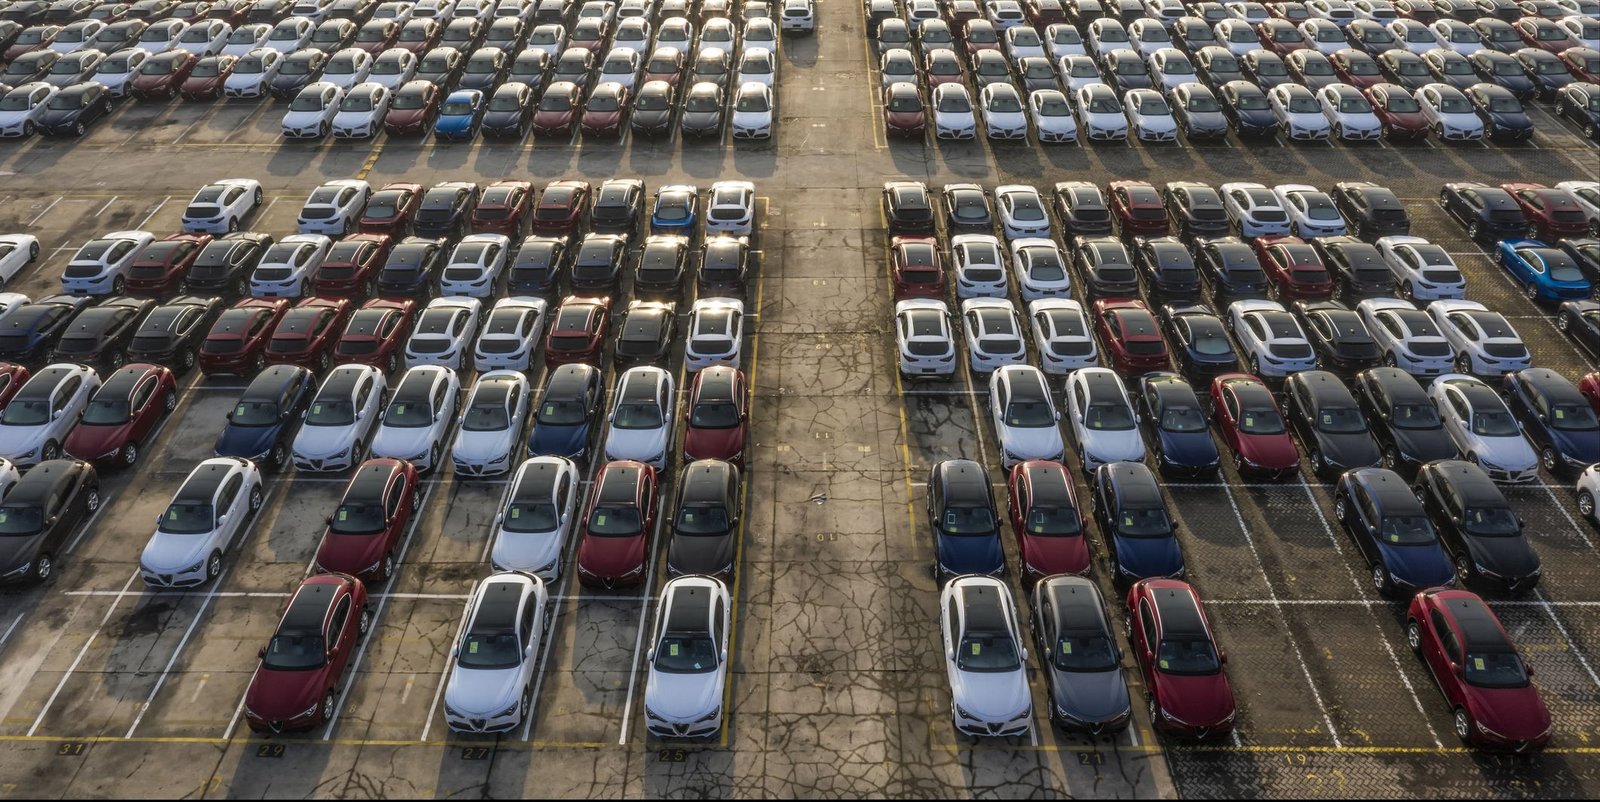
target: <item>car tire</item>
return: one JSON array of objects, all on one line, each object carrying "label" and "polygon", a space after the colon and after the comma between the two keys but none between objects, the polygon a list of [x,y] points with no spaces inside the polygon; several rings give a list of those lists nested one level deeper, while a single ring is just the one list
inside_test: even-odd
[{"label": "car tire", "polygon": [[86,509],[91,515],[97,512],[101,505],[100,489],[98,483],[90,485],[86,491]]},{"label": "car tire", "polygon": [[1578,493],[1577,504],[1577,508],[1581,515],[1592,520],[1600,521],[1600,517],[1596,516],[1596,500],[1593,494],[1589,490],[1585,490]]},{"label": "car tire", "polygon": [[1380,466],[1384,468],[1392,471],[1397,469],[1399,463],[1398,454],[1394,447],[1387,447],[1383,449],[1380,460]]},{"label": "car tire", "polygon": [[332,718],[337,704],[334,691],[330,688],[325,694],[320,711],[322,722],[329,722]]},{"label": "car tire", "polygon": [[1467,225],[1467,232],[1470,238],[1475,240],[1480,238],[1481,232],[1481,223],[1477,221],[1473,221]]},{"label": "car tire", "polygon": [[56,441],[52,440],[46,443],[41,450],[41,462],[53,460],[60,458],[61,452],[59,444]]},{"label": "car tire", "polygon": [[1592,139],[1596,139],[1597,129],[1595,123],[1588,123],[1583,128],[1583,132],[1586,137]]},{"label": "car tire", "polygon": [[41,552],[35,559],[29,575],[32,581],[36,583],[43,583],[49,580],[53,575],[54,563],[52,554],[48,552]]},{"label": "car tire", "polygon": [[208,558],[206,564],[206,578],[207,582],[215,583],[220,575],[222,568],[222,554],[220,550],[214,550]]},{"label": "car tire", "polygon": [[1457,707],[1453,714],[1453,728],[1458,738],[1464,743],[1470,744],[1473,723],[1471,718],[1465,709]]},{"label": "car tire", "polygon": [[114,296],[122,296],[125,292],[125,279],[120,276],[113,278],[111,293]]},{"label": "car tire", "polygon": [[1322,478],[1327,468],[1327,464],[1323,454],[1319,448],[1312,448],[1309,455],[1311,466],[1315,477]]},{"label": "car tire", "polygon": [[1524,287],[1524,294],[1527,299],[1536,303],[1538,299],[1538,288],[1531,282]]},{"label": "car tire", "polygon": [[1249,360],[1249,366],[1253,375],[1259,378],[1261,377],[1261,369],[1260,362],[1258,357],[1252,356]]},{"label": "car tire", "polygon": [[429,462],[427,472],[433,472],[437,470],[439,466],[440,446],[436,443],[431,449],[429,453]]},{"label": "car tire", "polygon": [[240,298],[247,297],[249,293],[249,288],[248,283],[245,279],[241,278],[234,283],[233,291],[233,295]]},{"label": "car tire", "polygon": [[1472,364],[1470,354],[1462,353],[1456,359],[1455,364],[1456,372],[1469,375],[1472,375]]},{"label": "car tire", "polygon": [[1342,524],[1346,522],[1348,515],[1348,503],[1346,499],[1342,494],[1335,497],[1334,508],[1335,518]]},{"label": "car tire", "polygon": [[329,353],[325,351],[318,357],[318,367],[317,372],[320,374],[325,374],[331,365],[331,357]]},{"label": "car tire", "polygon": [[395,572],[396,565],[393,553],[389,552],[384,555],[381,565],[381,572],[380,581],[387,581],[391,579]]},{"label": "car tire", "polygon": [[398,370],[399,364],[399,359],[398,354],[391,353],[387,361],[386,373],[393,375]]},{"label": "car tire", "polygon": [[270,466],[273,470],[281,470],[285,465],[287,461],[287,456],[285,448],[280,442],[272,447],[268,458]]},{"label": "car tire", "polygon": [[248,513],[252,515],[258,513],[262,506],[264,501],[264,496],[260,485],[258,484],[252,489],[248,499]]},{"label": "car tire", "polygon": [[1397,368],[1397,361],[1393,353],[1389,352],[1384,355],[1382,362],[1384,366],[1392,368]]},{"label": "car tire", "polygon": [[264,198],[263,192],[261,188],[257,187],[254,191],[253,200],[254,205],[259,206],[262,202]]},{"label": "car tire", "polygon": [[110,356],[108,362],[109,368],[114,371],[127,363],[127,357],[125,351],[121,350],[116,350]]},{"label": "car tire", "polygon": [[252,377],[264,371],[266,364],[265,356],[259,353],[252,361],[251,365],[252,371]]},{"label": "car tire", "polygon": [[1149,718],[1152,727],[1156,726],[1160,720],[1160,707],[1153,693],[1147,693],[1147,706]]},{"label": "car tire", "polygon": [[236,218],[230,218],[227,227],[227,233],[231,234],[237,232],[240,224]]},{"label": "car tire", "polygon": [[1474,571],[1472,563],[1465,553],[1457,555],[1454,559],[1453,563],[1456,575],[1457,586],[1464,589],[1474,577]]},{"label": "car tire", "polygon": [[365,636],[370,632],[372,621],[372,615],[370,609],[364,605],[361,610],[358,619],[357,630],[358,636]]},{"label": "car tire", "polygon": [[190,348],[184,350],[181,354],[179,359],[180,363],[180,369],[184,372],[191,370],[195,365],[197,361],[197,356],[194,349]]},{"label": "car tire", "polygon": [[1372,573],[1372,583],[1374,588],[1379,595],[1386,598],[1390,595],[1392,590],[1390,580],[1388,574],[1383,565],[1379,564],[1374,564],[1371,569]]},{"label": "car tire", "polygon": [[1422,651],[1422,644],[1421,629],[1419,623],[1414,619],[1408,619],[1405,629],[1406,642],[1413,652],[1420,655]]},{"label": "car tire", "polygon": [[127,441],[119,450],[119,460],[124,467],[131,467],[137,463],[139,455],[138,445],[132,441]]},{"label": "car tire", "polygon": [[30,246],[29,257],[29,263],[36,262],[40,254],[40,248],[37,242],[35,242]]},{"label": "car tire", "polygon": [[1559,456],[1553,447],[1546,446],[1540,449],[1540,463],[1546,470],[1552,473],[1556,472],[1560,465]]},{"label": "car tire", "polygon": [[375,280],[370,278],[362,285],[362,292],[363,296],[369,298],[373,297],[375,290]]},{"label": "car tire", "polygon": [[1571,325],[1568,316],[1563,315],[1557,319],[1556,326],[1560,331],[1564,333],[1569,331]]},{"label": "car tire", "polygon": [[86,127],[81,121],[75,125],[74,131],[76,136],[81,137],[86,136]]},{"label": "car tire", "polygon": [[36,131],[34,123],[30,121],[25,121],[23,127],[23,137],[31,137]]}]

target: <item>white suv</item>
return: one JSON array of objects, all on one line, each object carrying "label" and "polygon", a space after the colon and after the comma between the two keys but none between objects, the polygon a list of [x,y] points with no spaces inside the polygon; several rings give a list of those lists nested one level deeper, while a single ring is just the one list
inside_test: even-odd
[{"label": "white suv", "polygon": [[356,465],[378,419],[386,387],[384,373],[371,365],[340,365],[330,373],[314,397],[292,445],[292,461],[298,471],[340,471]]},{"label": "white suv", "polygon": [[158,588],[190,588],[215,580],[222,570],[222,555],[247,527],[263,502],[262,479],[256,466],[248,460],[234,457],[218,457],[203,461],[191,471],[157,522],[157,528],[140,555],[140,576],[146,584]]},{"label": "white suv", "polygon": [[408,369],[400,380],[385,410],[371,444],[369,456],[409,460],[421,471],[428,471],[438,466],[445,439],[454,420],[460,389],[459,379],[455,371],[440,366],[428,365]]},{"label": "white suv", "polygon": [[980,576],[961,576],[950,581],[940,593],[940,625],[947,676],[951,687],[954,728],[971,736],[1013,736],[1027,733],[1032,727],[1032,699],[1027,679],[1027,654],[1011,592],[1002,580]]},{"label": "white suv", "polygon": [[671,738],[707,737],[718,732],[722,725],[722,704],[727,678],[731,599],[725,584],[713,578],[693,575],[673,579],[664,586],[647,659],[648,666],[644,699],[647,730],[656,736]]},{"label": "white suv", "polygon": [[537,577],[517,572],[503,572],[490,575],[473,591],[451,653],[450,673],[443,694],[444,715],[448,726],[455,731],[481,733],[514,731],[531,713],[533,682],[541,657],[549,598],[544,582]]}]

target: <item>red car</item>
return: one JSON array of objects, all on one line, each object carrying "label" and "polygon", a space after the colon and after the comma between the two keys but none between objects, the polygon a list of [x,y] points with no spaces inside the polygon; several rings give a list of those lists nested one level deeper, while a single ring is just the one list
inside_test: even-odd
[{"label": "red car", "polygon": [[29,369],[19,364],[7,362],[0,362],[0,411],[4,408],[28,380],[31,375]]},{"label": "red car", "polygon": [[412,18],[405,23],[398,32],[393,46],[411,52],[419,59],[439,43],[443,30],[441,23],[431,18]]},{"label": "red car", "polygon": [[1233,454],[1240,473],[1264,474],[1272,478],[1282,478],[1294,475],[1299,471],[1299,453],[1271,392],[1259,378],[1247,374],[1231,373],[1216,377],[1211,383],[1210,396],[1218,428],[1227,447]]},{"label": "red car", "polygon": [[0,57],[0,61],[11,62],[23,55],[44,49],[50,46],[62,30],[62,26],[56,25],[38,25],[24,29],[11,46],[6,49]]},{"label": "red car", "polygon": [[1346,48],[1335,52],[1329,59],[1339,80],[1358,89],[1364,89],[1386,81],[1380,65],[1369,53],[1351,48]]},{"label": "red car", "polygon": [[1259,262],[1273,285],[1277,297],[1288,299],[1326,299],[1332,296],[1334,285],[1325,263],[1313,247],[1297,236],[1259,237],[1252,241]]},{"label": "red car", "polygon": [[1062,463],[1043,460],[1029,460],[1013,466],[1008,479],[1008,509],[1013,532],[1017,535],[1025,582],[1031,583],[1046,576],[1065,573],[1087,576],[1091,568],[1091,556],[1083,518],[1072,477]]},{"label": "red car", "polygon": [[643,73],[637,84],[642,87],[645,83],[658,80],[666,82],[675,89],[679,86],[686,63],[686,57],[682,50],[676,47],[665,46],[654,49],[645,65]]},{"label": "red car", "polygon": [[377,276],[392,250],[393,239],[388,235],[361,233],[348,236],[334,243],[310,279],[310,293],[314,295],[341,297],[372,297]]},{"label": "red car", "polygon": [[331,720],[338,700],[338,685],[359,640],[367,634],[371,624],[366,587],[355,577],[339,574],[321,574],[305,579],[289,602],[283,616],[267,646],[258,652],[259,663],[245,694],[243,713],[247,724],[254,732],[271,733],[309,729]]},{"label": "red car", "polygon": [[1549,743],[1554,727],[1548,710],[1531,678],[1534,670],[1517,649],[1499,620],[1479,596],[1466,590],[1436,588],[1416,594],[1407,609],[1406,637],[1409,645],[1425,663],[1452,710],[1455,733],[1464,742],[1483,749],[1523,752],[1542,749]]},{"label": "red car", "polygon": [[1391,83],[1379,83],[1367,88],[1363,93],[1371,104],[1383,127],[1384,136],[1393,141],[1411,141],[1424,139],[1428,132],[1428,123],[1414,97],[1399,86]]},{"label": "red car", "polygon": [[1548,187],[1535,183],[1507,183],[1501,185],[1501,189],[1511,194],[1522,209],[1529,226],[1529,235],[1552,243],[1565,237],[1581,237],[1587,234],[1589,226],[1587,216],[1575,198],[1566,190]]},{"label": "red car", "polygon": [[1062,0],[1035,0],[1023,4],[1030,25],[1042,34],[1049,25],[1068,22],[1068,17]]},{"label": "red car", "polygon": [[1094,302],[1094,314],[1097,332],[1104,348],[1109,367],[1126,377],[1154,370],[1165,370],[1168,366],[1168,351],[1155,318],[1142,300],[1121,298],[1104,298]]},{"label": "red car", "polygon": [[395,46],[400,32],[400,25],[393,19],[372,19],[363,24],[358,30],[351,47],[365,51],[375,57],[385,50]]},{"label": "red car", "polygon": [[353,312],[334,349],[334,357],[337,364],[367,364],[393,374],[399,367],[404,344],[411,331],[416,303],[413,299],[374,299],[368,301]]},{"label": "red car", "polygon": [[594,489],[583,518],[583,530],[577,553],[578,579],[586,586],[612,587],[639,584],[649,567],[646,562],[657,510],[657,474],[653,467],[636,461],[623,460],[606,463],[594,480]]},{"label": "red car", "polygon": [[1216,641],[1200,598],[1191,585],[1173,579],[1143,579],[1130,588],[1127,599],[1130,615],[1130,642],[1150,699],[1153,726],[1172,734],[1203,739],[1228,734],[1233,728],[1236,711],[1234,695],[1223,668],[1227,657]]},{"label": "red car", "polygon": [[886,130],[889,135],[920,138],[924,135],[926,126],[926,110],[918,88],[913,84],[902,82],[892,85],[884,90],[883,101]]},{"label": "red car", "polygon": [[1001,47],[998,33],[994,25],[986,19],[975,19],[966,21],[965,26],[958,28],[961,32],[958,38],[962,45],[967,58],[970,63],[977,52],[984,50],[1000,51]]},{"label": "red car", "polygon": [[[1583,377],[1580,381],[1579,386],[1580,391],[1597,413],[1600,413],[1600,372],[1592,372]],[[13,394],[18,384],[14,381],[11,386],[0,390],[0,408],[3,408],[4,401],[9,399],[9,395],[4,394],[7,389]],[[5,367],[0,364],[0,371]],[[12,368],[18,368],[13,364]],[[26,372],[24,368],[24,380]]]},{"label": "red car", "polygon": [[689,402],[686,406],[683,447],[683,460],[717,459],[742,466],[747,433],[747,381],[743,372],[728,366],[713,366],[697,372],[689,388]]},{"label": "red car", "polygon": [[619,138],[624,126],[631,99],[629,90],[620,84],[613,82],[604,82],[594,87],[585,105],[580,122],[580,130],[585,137]]},{"label": "red car", "polygon": [[1110,206],[1124,236],[1140,235],[1165,236],[1169,229],[1169,218],[1160,193],[1155,187],[1145,181],[1129,181],[1125,180],[1109,183]]},{"label": "red car", "polygon": [[393,182],[384,186],[370,197],[358,221],[357,229],[360,233],[387,235],[395,240],[403,238],[408,234],[412,223],[419,208],[424,189],[419,183]]},{"label": "red car", "polygon": [[1427,0],[1396,0],[1394,6],[1400,17],[1417,20],[1425,25],[1431,25],[1440,19],[1438,10]]},{"label": "red car", "polygon": [[890,248],[890,266],[895,301],[911,298],[943,299],[945,282],[942,260],[937,241],[932,238],[901,236],[892,238]]},{"label": "red car", "polygon": [[1310,48],[1302,32],[1297,28],[1296,24],[1284,19],[1269,19],[1256,25],[1256,32],[1262,43],[1264,48],[1280,56],[1286,56],[1295,51]]},{"label": "red car", "polygon": [[128,84],[128,91],[133,97],[141,99],[170,98],[176,95],[179,87],[189,76],[198,59],[193,53],[181,50],[170,50],[149,57],[139,68]]},{"label": "red car", "polygon": [[1563,51],[1558,55],[1567,68],[1579,81],[1592,84],[1600,84],[1600,50],[1587,47],[1574,47]]},{"label": "red car", "polygon": [[611,299],[607,297],[587,297],[569,296],[563,300],[553,315],[545,346],[545,364],[549,370],[564,364],[579,363],[597,364],[601,356],[609,325]]},{"label": "red car", "polygon": [[316,554],[315,563],[318,572],[353,575],[366,584],[387,581],[395,571],[395,551],[421,502],[418,470],[408,461],[386,458],[365,460],[356,470],[334,514],[329,517]]},{"label": "red car", "polygon": [[213,241],[213,236],[203,234],[177,234],[152,243],[144,249],[130,266],[125,285],[127,294],[136,297],[160,298],[176,291],[204,247]]},{"label": "red car", "polygon": [[442,97],[439,88],[431,82],[424,80],[412,80],[401,86],[392,96],[389,110],[384,118],[384,129],[391,136],[419,136],[433,127],[433,121],[438,112]]},{"label": "red car", "polygon": [[136,362],[117,369],[94,394],[77,423],[72,428],[62,446],[66,453],[79,459],[103,465],[109,463],[124,467],[137,463],[141,447],[176,406],[178,398],[174,374],[167,367]]},{"label": "red car", "polygon": [[544,92],[537,105],[532,120],[532,127],[535,135],[561,138],[568,138],[581,106],[581,94],[578,85],[569,81],[559,81],[554,83]]},{"label": "red car", "polygon": [[265,299],[249,298],[241,301],[225,310],[213,325],[202,344],[199,359],[200,370],[207,377],[222,374],[253,376],[266,367],[265,349],[272,331],[290,307],[289,299]]},{"label": "red car", "polygon": [[310,297],[302,301],[288,311],[273,329],[266,351],[267,363],[297,365],[318,372],[324,372],[332,365],[332,352],[353,304],[346,298]]},{"label": "red car", "polygon": [[205,101],[214,100],[221,96],[225,82],[232,74],[239,57],[231,55],[215,55],[199,59],[179,88],[179,93],[187,101]]},{"label": "red car", "polygon": [[543,234],[555,234],[576,235],[583,224],[591,188],[587,181],[559,180],[547,184],[534,210],[531,225],[533,231]]},{"label": "red car", "polygon": [[527,231],[535,194],[532,184],[526,181],[499,180],[486,187],[472,213],[470,224],[473,234],[497,233],[506,235],[516,241]]},{"label": "red car", "polygon": [[1525,16],[1511,24],[1518,35],[1528,46],[1556,54],[1581,44],[1553,20],[1535,16]]}]

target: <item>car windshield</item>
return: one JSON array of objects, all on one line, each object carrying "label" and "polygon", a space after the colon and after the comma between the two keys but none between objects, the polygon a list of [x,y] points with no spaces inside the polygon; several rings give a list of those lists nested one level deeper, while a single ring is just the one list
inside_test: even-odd
[{"label": "car windshield", "polygon": [[965,94],[958,92],[947,92],[938,94],[938,111],[948,113],[969,113],[971,110],[968,98]]},{"label": "car windshield", "polygon": [[1050,404],[1045,401],[1013,401],[1005,408],[1005,421],[1008,426],[1027,428],[1043,428],[1053,426],[1055,422],[1054,412]]},{"label": "car windshield", "polygon": [[391,110],[414,110],[423,108],[425,104],[425,94],[420,91],[402,91],[395,94],[391,103]]},{"label": "car windshield", "polygon": [[962,671],[987,673],[1016,671],[1022,667],[1015,640],[1009,634],[974,632],[969,632],[962,640],[956,655],[957,668]]},{"label": "car windshield", "polygon": [[742,112],[765,112],[770,110],[765,93],[758,91],[742,92],[736,99],[735,110]]},{"label": "car windshield", "polygon": [[1347,98],[1340,101],[1338,105],[1338,112],[1345,114],[1366,114],[1372,111],[1370,104],[1364,99],[1358,98]]},{"label": "car windshield", "polygon": [[696,504],[698,505],[684,505],[679,510],[674,525],[675,531],[682,534],[695,535],[725,535],[730,529],[730,520],[726,509],[719,505]]},{"label": "car windshield", "polygon": [[1088,406],[1084,413],[1085,428],[1101,431],[1126,431],[1134,428],[1134,418],[1131,410],[1126,404],[1108,403],[1096,403]]},{"label": "car windshield", "polygon": [[329,521],[329,530],[337,534],[368,535],[383,531],[388,523],[383,506],[378,504],[344,503],[340,505]]},{"label": "car windshield", "polygon": [[1160,428],[1166,431],[1177,433],[1185,433],[1204,432],[1207,427],[1207,421],[1200,409],[1193,407],[1168,407],[1162,411],[1160,421]]},{"label": "car windshield", "polygon": [[1435,540],[1435,534],[1426,516],[1387,516],[1382,519],[1379,530],[1380,539],[1389,544],[1405,546],[1432,544]]},{"label": "car windshield", "polygon": [[326,659],[324,641],[320,633],[280,632],[274,636],[268,645],[262,658],[263,666],[276,670],[307,670],[320,667]]},{"label": "car windshield", "polygon": [[615,412],[612,424],[615,428],[643,430],[660,428],[663,424],[662,411],[656,403],[651,401],[631,402],[619,404]]},{"label": "car windshield", "polygon": [[1346,407],[1323,407],[1317,412],[1316,428],[1321,431],[1334,434],[1352,434],[1365,432],[1367,428],[1363,417],[1357,409]]},{"label": "car windshield", "polygon": [[159,526],[161,532],[173,534],[201,534],[211,532],[216,528],[211,504],[201,503],[188,503],[174,502],[166,509],[161,518]]},{"label": "car windshield", "polygon": [[220,65],[217,61],[208,59],[198,63],[191,72],[191,77],[198,78],[208,78],[217,77],[221,73]]},{"label": "car windshield", "polygon": [[[516,94],[497,94],[489,101],[488,110],[498,112],[512,112],[519,111],[522,106],[522,101]],[[594,106],[591,102],[591,108]]]},{"label": "car windshield", "polygon": [[1279,435],[1285,432],[1284,422],[1279,413],[1274,409],[1245,409],[1239,419],[1239,428],[1242,432],[1255,435]]},{"label": "car windshield", "polygon": [[1290,98],[1288,108],[1291,113],[1306,113],[1315,114],[1320,112],[1320,107],[1315,98],[1309,97],[1298,96]]},{"label": "car windshield", "polygon": [[1592,431],[1600,427],[1600,421],[1591,407],[1585,404],[1557,404],[1552,406],[1549,418],[1550,424],[1554,429],[1568,431]]},{"label": "car windshield", "polygon": [[462,431],[503,431],[510,427],[510,414],[506,407],[503,403],[480,403],[474,405],[467,410],[461,425]]},{"label": "car windshield", "polygon": [[1194,637],[1175,637],[1162,640],[1159,644],[1156,656],[1158,669],[1161,673],[1180,675],[1209,675],[1218,673],[1221,669],[1217,653],[1209,639]]},{"label": "car windshield", "polygon": [[1436,407],[1430,403],[1405,403],[1395,405],[1391,412],[1390,421],[1393,426],[1400,429],[1420,430],[1437,429],[1442,425]]},{"label": "car windshield", "polygon": [[1221,111],[1218,103],[1212,96],[1206,95],[1191,96],[1186,105],[1188,111],[1198,113],[1213,113]]},{"label": "car windshield", "polygon": [[508,531],[526,533],[551,531],[559,525],[559,511],[554,503],[546,502],[514,502],[509,504],[501,522],[502,528]]},{"label": "car windshield", "polygon": [[1491,688],[1515,688],[1528,686],[1529,680],[1523,660],[1515,650],[1503,647],[1488,649],[1473,649],[1469,643],[1463,664],[1463,678],[1469,685]]},{"label": "car windshield", "polygon": [[986,535],[993,534],[997,528],[993,511],[987,507],[973,507],[947,506],[944,511],[942,529],[946,534],[957,535]]},{"label": "car windshield", "polygon": [[471,115],[474,111],[474,103],[468,100],[452,100],[444,103],[441,110],[441,114],[445,116],[460,116]]},{"label": "car windshield", "polygon": [[[249,427],[271,426],[279,422],[278,410],[276,404],[270,401],[256,401],[244,400],[237,404],[230,419],[230,425]],[[6,414],[10,414],[10,407],[7,407]]]},{"label": "car windshield", "polygon": [[1238,110],[1247,111],[1260,111],[1269,109],[1269,103],[1265,96],[1250,94],[1252,95],[1242,95],[1235,99],[1234,104]]},{"label": "car windshield", "polygon": [[686,634],[669,632],[663,638],[655,651],[654,668],[659,671],[677,674],[688,674],[705,673],[715,670],[718,664],[717,645],[705,634]]},{"label": "car windshield", "polygon": [[1081,522],[1078,512],[1070,507],[1036,505],[1029,508],[1024,521],[1024,526],[1028,535],[1051,537],[1076,535],[1081,533]]},{"label": "car windshield", "polygon": [[522,656],[522,647],[516,632],[509,630],[487,632],[471,631],[466,634],[457,652],[457,663],[464,668],[491,670],[512,668],[520,664]]},{"label": "car windshield", "polygon": [[31,535],[40,531],[43,526],[43,517],[41,508],[32,506],[8,505],[0,508],[0,536],[8,536]]},{"label": "car windshield", "polygon": [[586,527],[589,534],[605,536],[632,536],[640,534],[644,529],[638,508],[631,505],[600,504],[592,512]]},{"label": "car windshield", "polygon": [[80,422],[87,425],[120,425],[127,422],[129,417],[129,406],[126,398],[109,399],[95,398],[88,403]]},{"label": "car windshield", "polygon": [[1464,511],[1461,520],[1461,527],[1469,534],[1486,537],[1506,537],[1519,535],[1522,528],[1517,516],[1508,506],[1468,508]]},{"label": "car windshield", "polygon": [[1058,639],[1050,659],[1056,670],[1067,672],[1103,672],[1115,669],[1118,664],[1115,652],[1109,639],[1098,635],[1064,635]]},{"label": "car windshield", "polygon": [[383,425],[387,427],[408,428],[426,427],[433,422],[433,412],[424,404],[401,401],[396,401],[391,403],[384,413]]},{"label": "car windshield", "polygon": [[1115,528],[1120,535],[1134,537],[1163,537],[1172,535],[1172,525],[1165,509],[1161,507],[1150,507],[1148,508],[1124,508],[1118,515]]},{"label": "car windshield", "polygon": [[738,407],[731,401],[703,402],[695,404],[691,411],[690,420],[690,425],[696,428],[711,429],[723,429],[735,427],[740,423],[740,417]]},{"label": "car windshield", "polygon": [[1472,418],[1472,432],[1477,435],[1488,437],[1520,437],[1520,428],[1512,416],[1504,410],[1484,410],[1476,413]]},{"label": "car windshield", "polygon": [[1147,97],[1139,103],[1138,112],[1142,115],[1165,115],[1170,114],[1170,110],[1166,102],[1158,97]]},{"label": "car windshield", "polygon": [[314,112],[323,110],[324,107],[322,93],[303,93],[299,95],[290,103],[290,111],[305,111]]}]

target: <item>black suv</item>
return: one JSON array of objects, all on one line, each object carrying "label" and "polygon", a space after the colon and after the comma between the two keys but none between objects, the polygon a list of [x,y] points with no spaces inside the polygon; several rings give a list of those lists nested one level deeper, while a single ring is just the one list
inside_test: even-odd
[{"label": "black suv", "polygon": [[1079,285],[1084,288],[1085,294],[1094,297],[1138,297],[1138,277],[1127,249],[1120,240],[1109,236],[1085,237],[1079,236],[1073,240],[1073,264],[1078,274]]},{"label": "black suv", "polygon": [[31,469],[5,496],[0,508],[0,585],[24,582],[43,582],[51,577],[55,566],[54,559],[78,525],[96,513],[101,502],[97,473],[90,463],[72,458],[43,461]]},{"label": "black suv", "polygon": [[927,187],[919,182],[895,181],[885,183],[882,195],[883,209],[890,234],[918,234],[934,232],[935,216]]},{"label": "black suv", "polygon": [[1196,264],[1187,246],[1175,236],[1137,238],[1134,256],[1135,267],[1148,294],[1178,298],[1198,298],[1200,291],[1200,279]]},{"label": "black suv", "polygon": [[1388,236],[1409,234],[1411,225],[1409,213],[1394,192],[1387,188],[1368,182],[1337,182],[1332,194],[1335,205],[1343,217],[1348,221],[1351,233],[1357,238],[1370,240]]},{"label": "black suv", "polygon": [[220,299],[212,297],[181,296],[153,309],[137,329],[127,349],[126,355],[129,361],[150,363],[170,366],[180,377],[195,366],[198,350],[222,308]]},{"label": "black suv", "polygon": [[613,357],[619,367],[625,366],[659,364],[665,361],[671,349],[676,329],[676,315],[674,307],[668,303],[635,301],[630,304],[618,328]]},{"label": "black suv", "polygon": [[92,367],[103,376],[129,361],[126,352],[141,321],[156,306],[153,300],[122,297],[85,310],[76,317],[51,350],[50,361],[77,363]]},{"label": "black suv", "polygon": [[1443,460],[1425,465],[1418,473],[1413,492],[1422,503],[1456,569],[1458,583],[1469,583],[1505,592],[1526,592],[1533,589],[1541,576],[1541,561],[1524,536],[1522,519],[1516,514],[1496,484],[1477,466],[1461,460]]},{"label": "black suv", "polygon": [[376,284],[376,291],[379,297],[400,299],[409,298],[425,301],[432,293],[448,257],[445,240],[419,237],[408,237],[393,248],[379,272]]},{"label": "black suv", "polygon": [[645,190],[643,182],[637,179],[612,179],[603,182],[593,195],[590,210],[591,230],[601,233],[612,233],[632,236],[639,228],[644,216],[644,206]]},{"label": "black suv", "polygon": [[479,189],[475,183],[454,181],[437,184],[424,193],[414,221],[413,230],[418,237],[458,239],[467,231],[471,215],[477,204]]},{"label": "black suv", "polygon": [[738,297],[744,294],[749,273],[750,252],[747,240],[742,237],[719,236],[707,238],[701,251],[697,273],[698,290],[702,296],[720,295]]},{"label": "black suv", "polygon": [[1064,237],[1085,236],[1110,236],[1113,226],[1111,212],[1102,192],[1095,184],[1081,181],[1056,183],[1054,190],[1054,203],[1056,215],[1061,222]]},{"label": "black suv", "polygon": [[679,484],[667,561],[668,575],[694,574],[725,577],[732,575],[739,532],[740,489],[738,468],[726,462],[708,459],[693,462],[684,468]]},{"label": "black suv", "polygon": [[1381,458],[1380,451],[1354,396],[1336,375],[1323,369],[1294,373],[1284,383],[1284,416],[1309,456],[1314,473],[1324,479],[1350,469],[1378,466]]},{"label": "black suv", "polygon": [[1413,473],[1422,465],[1437,460],[1454,458],[1458,452],[1444,427],[1436,407],[1416,379],[1398,368],[1380,367],[1361,372],[1355,379],[1355,392],[1381,450],[1381,461],[1383,466],[1404,474]]},{"label": "black suv", "polygon": [[246,297],[249,291],[250,277],[266,252],[275,242],[271,235],[252,232],[237,232],[214,240],[203,247],[180,286],[180,291],[190,294],[215,295],[231,300]]}]

